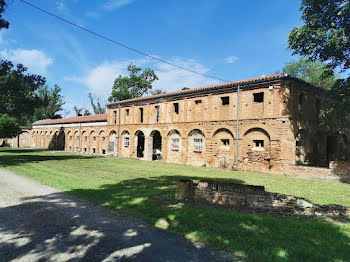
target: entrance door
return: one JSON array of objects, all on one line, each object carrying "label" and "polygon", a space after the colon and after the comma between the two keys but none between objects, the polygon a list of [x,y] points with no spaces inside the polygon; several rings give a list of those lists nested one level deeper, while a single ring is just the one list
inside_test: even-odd
[{"label": "entrance door", "polygon": [[152,160],[160,160],[162,157],[162,139],[161,135],[159,131],[154,131],[153,137]]},{"label": "entrance door", "polygon": [[145,141],[145,137],[142,131],[140,131],[137,135],[137,157],[140,158],[144,157]]}]

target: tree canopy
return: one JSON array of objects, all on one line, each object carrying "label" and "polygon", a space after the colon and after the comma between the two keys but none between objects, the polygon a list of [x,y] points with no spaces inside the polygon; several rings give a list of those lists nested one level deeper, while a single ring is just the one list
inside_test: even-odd
[{"label": "tree canopy", "polygon": [[92,114],[88,111],[88,109],[82,107],[80,108],[76,106],[74,106],[73,109],[75,113],[76,116],[87,116]]},{"label": "tree canopy", "polygon": [[115,98],[119,101],[134,98],[140,97],[149,92],[152,88],[152,84],[155,80],[159,80],[154,71],[154,70],[147,68],[142,71],[142,69],[132,64],[131,64],[126,68],[129,72],[129,76],[120,76],[116,78],[113,85],[112,90],[111,96],[108,98],[111,103]]},{"label": "tree canopy", "polygon": [[35,109],[33,117],[33,121],[36,121],[44,119],[55,119],[62,118],[62,116],[59,112],[63,110],[62,106],[65,104],[63,97],[60,93],[61,93],[61,89],[58,85],[54,85],[54,88],[49,88],[48,86],[44,86],[37,91],[40,102],[41,105]]},{"label": "tree canopy", "polygon": [[16,118],[12,117],[11,117],[7,114],[0,114],[0,138],[8,138],[16,136],[21,130],[20,124],[19,123]]},{"label": "tree canopy", "polygon": [[0,0],[0,31],[3,28],[8,28],[9,26],[9,22],[4,19],[3,19],[2,15],[5,10],[6,6],[7,6],[4,0]]},{"label": "tree canopy", "polygon": [[349,20],[350,8],[350,2],[347,0],[303,0],[300,8],[302,12],[302,17],[301,17],[305,24],[301,26],[292,29],[289,35],[289,48],[294,50],[294,54],[298,54],[303,56],[307,56],[313,60],[319,60],[327,63],[332,68],[339,67],[344,70],[349,69],[350,65],[350,42],[349,38],[350,34],[350,24]]},{"label": "tree canopy", "polygon": [[319,61],[313,61],[307,58],[301,58],[298,60],[296,60],[285,63],[285,64],[282,70],[284,72],[304,80],[316,86],[325,88],[326,89],[330,89],[335,83],[338,77],[331,73],[327,65]]},{"label": "tree canopy", "polygon": [[[349,17],[350,11],[350,2],[347,0],[302,0],[301,8],[302,14],[302,19],[305,24],[297,28],[293,28],[289,35],[289,48],[293,50],[293,54],[297,54],[305,56],[314,61],[319,60],[327,65],[329,69],[339,69],[344,73],[350,68],[350,21]],[[321,124],[328,127],[329,131],[340,131],[344,132],[344,129],[350,128],[350,83],[349,76],[345,79],[337,79],[330,89],[327,93],[325,99],[326,103],[320,114]]]}]

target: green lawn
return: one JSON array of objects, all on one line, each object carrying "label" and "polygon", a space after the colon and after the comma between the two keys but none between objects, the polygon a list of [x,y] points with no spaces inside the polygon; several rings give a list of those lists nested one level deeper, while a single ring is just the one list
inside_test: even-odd
[{"label": "green lawn", "polygon": [[305,198],[309,201],[319,204],[337,204],[350,205],[350,185],[330,181],[298,179],[280,176],[246,172],[229,171],[205,168],[198,168],[181,165],[142,161],[131,159],[85,156],[60,152],[33,150],[18,150],[0,149],[0,166],[40,181],[45,184],[58,188],[68,193],[123,213],[141,218],[152,225],[166,229],[191,239],[201,241],[218,250],[228,250],[249,261],[350,261],[350,223],[332,223],[314,219],[301,219],[237,212],[220,208],[194,206],[177,204],[174,199],[176,184],[179,179],[185,178],[197,180],[208,178],[247,184],[264,185],[267,191],[289,194]]}]

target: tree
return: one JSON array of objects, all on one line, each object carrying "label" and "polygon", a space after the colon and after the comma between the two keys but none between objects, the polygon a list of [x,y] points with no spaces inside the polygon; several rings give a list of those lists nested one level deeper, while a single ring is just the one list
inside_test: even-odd
[{"label": "tree", "polygon": [[0,60],[0,114],[7,114],[11,117],[15,117],[21,125],[30,125],[32,120],[33,114],[35,110],[41,103],[40,99],[37,94],[38,90],[44,86],[46,81],[43,77],[36,75],[26,73],[27,68],[20,64],[15,67],[11,62]]},{"label": "tree", "polygon": [[76,116],[87,116],[92,114],[85,108],[79,108],[76,106],[74,106],[73,109],[75,112]]},{"label": "tree", "polygon": [[[289,48],[293,50],[293,54],[297,54],[305,56],[314,61],[319,60],[327,64],[328,68],[333,69],[339,68],[343,73],[350,68],[350,25],[349,20],[350,6],[350,2],[346,0],[302,0],[301,8],[302,14],[302,19],[306,24],[292,29],[288,38],[289,44]],[[345,128],[350,128],[350,121],[349,117],[350,111],[350,82],[349,77],[346,79],[338,79],[327,93],[325,99],[326,103],[325,108],[321,110],[320,116],[321,124],[328,127],[331,130],[344,131]]]},{"label": "tree", "polygon": [[44,119],[55,119],[62,118],[62,115],[58,113],[63,110],[62,106],[66,103],[63,100],[63,96],[60,94],[62,89],[57,85],[55,83],[54,88],[50,88],[47,86],[42,87],[38,91],[38,98],[39,96],[41,106],[35,109],[33,119],[33,121],[36,121]]},{"label": "tree", "polygon": [[6,30],[9,26],[9,22],[3,19],[2,14],[5,10],[6,6],[7,6],[4,0],[0,0],[0,31],[2,28],[6,28]]},{"label": "tree", "polygon": [[142,69],[131,64],[127,67],[130,75],[124,77],[120,75],[116,80],[115,78],[114,84],[112,88],[112,92],[109,98],[110,103],[115,99],[119,101],[134,98],[141,97],[152,89],[152,84],[155,80],[159,80],[154,71],[154,70],[147,68],[141,73]]},{"label": "tree", "polygon": [[11,117],[7,114],[0,114],[0,138],[10,138],[16,136],[21,130],[21,128],[19,123],[16,118],[12,117]]},{"label": "tree", "polygon": [[153,89],[155,90],[151,90],[150,93],[152,95],[163,94],[167,93],[165,92],[160,89]]},{"label": "tree", "polygon": [[330,74],[327,65],[319,61],[313,61],[307,58],[300,58],[299,60],[287,62],[282,69],[284,73],[287,73],[294,76],[304,80],[316,86],[325,88],[326,89],[330,89],[336,82],[337,78],[334,74]]},{"label": "tree", "polygon": [[293,28],[289,35],[288,40],[290,49],[294,50],[294,54],[298,54],[303,56],[307,56],[314,61],[319,60],[326,63],[332,68],[340,67],[345,70],[350,68],[350,42],[349,44],[350,28],[349,18],[350,10],[350,2],[347,0],[303,0],[300,9],[302,12],[302,19],[306,24],[299,27]]},{"label": "tree", "polygon": [[95,102],[95,98],[91,95],[93,94],[89,93],[89,97],[91,105],[93,109],[93,111],[95,115],[100,114],[104,114],[106,113],[106,109],[104,105],[102,106],[99,98],[96,99],[96,104]]},{"label": "tree", "polygon": [[189,90],[191,88],[185,87],[183,87],[182,90]]}]

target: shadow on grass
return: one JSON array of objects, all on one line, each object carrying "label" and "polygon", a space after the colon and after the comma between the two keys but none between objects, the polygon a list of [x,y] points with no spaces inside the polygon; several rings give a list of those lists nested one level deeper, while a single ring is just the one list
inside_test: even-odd
[{"label": "shadow on grass", "polygon": [[[143,219],[152,225],[160,227],[196,240],[204,242],[215,248],[228,250],[251,261],[350,261],[350,226],[345,224],[335,224],[315,219],[297,219],[258,214],[250,214],[221,208],[192,206],[184,205],[175,201],[174,197],[177,180],[184,178],[198,180],[198,177],[191,177],[162,176],[156,177],[125,180],[115,184],[107,184],[98,189],[75,189],[67,193],[86,199],[99,205],[108,207]],[[236,183],[242,181],[229,180]]]},{"label": "shadow on grass", "polygon": [[[90,159],[96,156],[88,156],[76,154],[58,155],[57,154],[47,155],[50,151],[46,150],[38,149],[1,149],[0,152],[5,154],[0,154],[0,166],[6,167],[9,166],[17,166],[23,164],[32,162],[53,161],[65,160],[76,159]],[[40,156],[40,152],[44,152],[47,153]],[[39,153],[39,154],[30,154],[32,153]],[[51,152],[56,152],[55,150]]]}]

